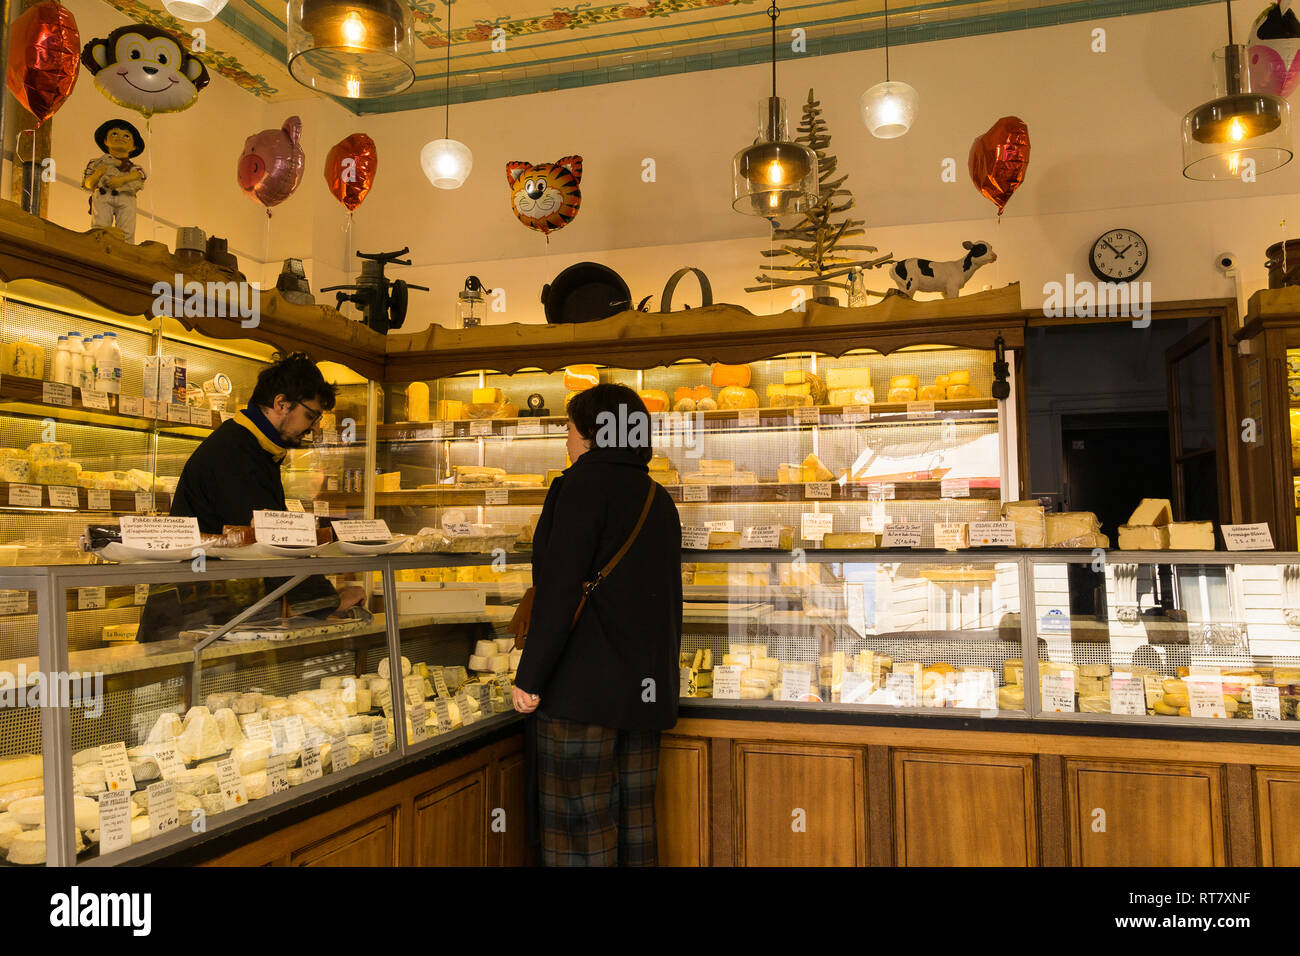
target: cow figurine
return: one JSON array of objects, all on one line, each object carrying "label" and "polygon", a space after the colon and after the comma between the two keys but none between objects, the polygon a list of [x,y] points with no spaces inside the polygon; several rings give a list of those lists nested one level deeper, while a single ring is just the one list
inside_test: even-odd
[{"label": "cow figurine", "polygon": [[939,291],[944,298],[955,298],[977,269],[998,259],[989,243],[983,241],[975,242],[965,241],[962,245],[968,251],[962,259],[947,261],[935,261],[927,259],[911,258],[899,261],[891,268],[890,274],[902,295],[912,299],[915,292]]}]

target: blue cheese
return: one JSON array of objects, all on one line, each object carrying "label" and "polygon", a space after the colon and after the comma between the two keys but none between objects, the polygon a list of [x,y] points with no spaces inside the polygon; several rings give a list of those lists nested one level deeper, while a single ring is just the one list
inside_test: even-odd
[{"label": "blue cheese", "polygon": [[33,462],[66,461],[70,459],[71,446],[68,442],[42,442],[30,444],[27,450]]}]

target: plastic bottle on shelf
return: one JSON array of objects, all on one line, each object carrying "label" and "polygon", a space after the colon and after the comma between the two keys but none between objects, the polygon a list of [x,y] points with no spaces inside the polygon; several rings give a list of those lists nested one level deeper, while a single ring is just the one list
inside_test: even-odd
[{"label": "plastic bottle on shelf", "polygon": [[97,333],[84,343],[86,354],[83,360],[83,375],[85,382],[83,388],[94,390],[98,389],[97,382],[97,369],[98,351],[103,342],[103,333]]},{"label": "plastic bottle on shelf", "polygon": [[120,392],[121,378],[121,355],[115,332],[106,332],[95,354],[96,378],[94,387],[97,391],[116,394]]},{"label": "plastic bottle on shelf", "polygon": [[68,339],[70,378],[68,384],[78,387],[83,387],[83,381],[81,377],[85,355],[85,351],[81,334],[74,331],[69,333]]},{"label": "plastic bottle on shelf", "polygon": [[57,341],[57,345],[51,368],[51,381],[57,383],[72,384],[71,357],[67,335],[59,335]]}]

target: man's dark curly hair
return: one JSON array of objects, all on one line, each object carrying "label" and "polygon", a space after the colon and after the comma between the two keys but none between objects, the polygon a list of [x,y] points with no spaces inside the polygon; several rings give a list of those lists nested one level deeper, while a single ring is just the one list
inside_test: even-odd
[{"label": "man's dark curly hair", "polygon": [[314,362],[305,352],[293,352],[284,357],[277,353],[272,364],[260,372],[249,403],[266,408],[272,407],[278,395],[283,395],[291,403],[316,399],[324,410],[333,409],[335,402],[335,387],[327,382]]}]

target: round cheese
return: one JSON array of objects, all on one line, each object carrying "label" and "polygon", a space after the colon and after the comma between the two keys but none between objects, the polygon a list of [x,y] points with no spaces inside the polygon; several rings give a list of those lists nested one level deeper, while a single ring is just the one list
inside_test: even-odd
[{"label": "round cheese", "polygon": [[[389,676],[390,667],[388,658],[383,658],[379,664],[379,676],[386,680]],[[403,656],[400,660],[401,673],[403,677],[411,673],[411,665],[410,660]]]},{"label": "round cheese", "polygon": [[17,833],[12,839],[7,856],[8,862],[15,865],[37,865],[45,863],[46,857],[46,849],[45,845],[46,837],[44,827]]},{"label": "round cheese", "polygon": [[[4,811],[15,801],[43,794],[43,778],[38,778],[22,780],[0,786],[0,811]],[[102,781],[100,789],[103,788]]]},{"label": "round cheese", "polygon": [[470,670],[477,672],[485,672],[490,671],[489,656],[476,654],[470,656],[468,665]]},{"label": "round cheese", "polygon": [[489,657],[499,652],[495,640],[480,640],[475,643],[474,656]]},{"label": "round cheese", "polygon": [[497,653],[501,653],[510,654],[515,648],[515,641],[513,637],[504,637],[495,639]]},{"label": "round cheese", "polygon": [[7,813],[0,813],[0,852],[7,853],[15,837],[23,831],[23,827]]}]

